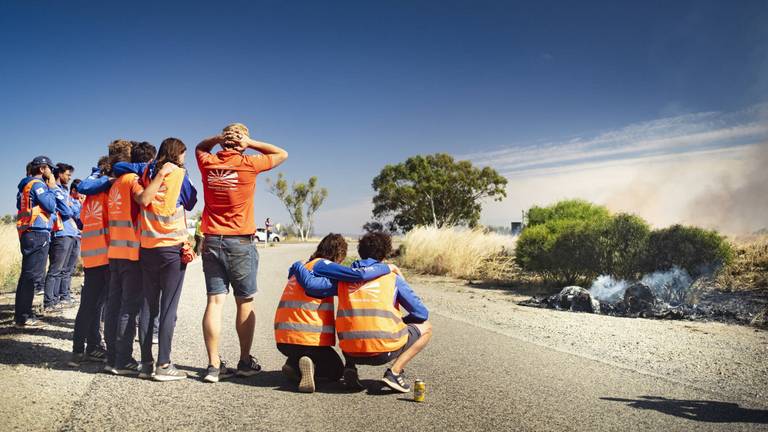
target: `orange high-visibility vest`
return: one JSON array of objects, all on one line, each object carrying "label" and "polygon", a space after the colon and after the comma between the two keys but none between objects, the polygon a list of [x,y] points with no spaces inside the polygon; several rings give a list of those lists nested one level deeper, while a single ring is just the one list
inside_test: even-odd
[{"label": "orange high-visibility vest", "polygon": [[112,259],[123,259],[138,262],[140,245],[138,207],[132,196],[132,187],[139,177],[133,173],[129,173],[120,176],[112,185],[109,192],[109,210],[108,215],[110,235],[108,257]]},{"label": "orange high-visibility vest", "polygon": [[22,190],[20,198],[20,207],[17,214],[17,220],[16,224],[19,237],[31,227],[42,228],[49,230],[53,228],[50,214],[44,210],[38,205],[32,206],[30,194],[31,190],[35,183],[43,183],[42,180],[35,178],[27,183]]},{"label": "orange high-visibility vest", "polygon": [[109,196],[108,192],[104,191],[94,195],[87,196],[83,204],[81,215],[83,226],[81,237],[81,255],[84,268],[92,268],[108,264],[108,253],[109,235],[108,218]]},{"label": "orange high-visibility vest", "polygon": [[[274,320],[274,330],[276,343],[291,344],[309,346],[335,346],[334,308],[333,297],[318,299],[308,296],[296,280],[295,276],[292,276],[287,283],[278,304]],[[311,271],[314,266],[320,259],[315,259],[305,264],[305,268]]]},{"label": "orange high-visibility vest", "polygon": [[[141,226],[140,237],[141,248],[153,248],[179,245],[188,239],[189,235],[186,226],[184,208],[177,204],[185,174],[185,169],[177,169],[163,179],[163,183],[151,203],[146,207],[140,208],[140,222]],[[148,165],[142,176],[142,183],[145,188],[150,184],[149,171]]]},{"label": "orange high-visibility vest", "polygon": [[407,326],[403,321],[399,308],[394,303],[396,291],[396,274],[391,273],[370,281],[353,283],[345,282],[338,282],[338,309],[336,319],[336,326],[341,350],[346,353],[363,356],[395,351],[406,345],[408,334]]}]

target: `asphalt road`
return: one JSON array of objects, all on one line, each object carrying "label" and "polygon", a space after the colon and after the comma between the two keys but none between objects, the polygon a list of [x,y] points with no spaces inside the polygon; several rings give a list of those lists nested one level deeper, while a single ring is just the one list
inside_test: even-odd
[{"label": "asphalt road", "polygon": [[[180,382],[161,383],[99,373],[94,365],[76,371],[53,365],[57,372],[43,385],[47,390],[61,393],[60,402],[29,403],[29,410],[61,410],[64,415],[46,425],[32,423],[27,430],[49,429],[72,430],[283,430],[344,431],[367,430],[662,430],[666,431],[751,430],[768,429],[768,404],[728,400],[724,396],[529,343],[433,313],[434,336],[430,346],[407,367],[408,376],[422,378],[427,384],[426,403],[414,403],[411,396],[385,391],[379,381],[385,368],[361,366],[360,373],[367,390],[354,393],[346,392],[340,384],[320,384],[316,394],[297,394],[279,371],[284,359],[273,346],[272,319],[290,264],[311,254],[312,245],[284,245],[260,250],[259,293],[256,300],[257,328],[253,352],[266,370],[255,377],[205,384],[197,377],[207,365],[200,324],[206,300],[200,261],[193,263],[188,270],[180,307],[172,358],[177,367],[189,371],[194,377]],[[222,354],[235,361],[239,351],[233,322],[234,302],[230,296],[226,306]],[[24,386],[24,379],[15,378],[13,386]],[[62,352],[59,362],[67,360]]]}]

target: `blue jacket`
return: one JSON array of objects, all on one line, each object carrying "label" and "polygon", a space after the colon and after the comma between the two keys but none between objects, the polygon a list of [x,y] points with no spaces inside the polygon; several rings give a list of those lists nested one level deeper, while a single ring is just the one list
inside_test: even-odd
[{"label": "blue jacket", "polygon": [[91,175],[82,180],[78,187],[78,192],[86,196],[93,195],[109,190],[111,183],[109,177],[100,175],[100,169],[93,167]]},{"label": "blue jacket", "polygon": [[59,214],[63,223],[63,229],[59,231],[55,232],[55,237],[80,237],[80,231],[77,225],[77,220],[80,216],[81,207],[81,203],[70,196],[68,187],[58,184],[57,187],[52,189],[56,198],[56,210]]},{"label": "blue jacket", "polygon": [[[197,203],[197,192],[186,171],[182,185],[177,205],[183,206],[187,211],[191,211]],[[128,173],[134,173],[140,176],[142,175],[148,163],[135,163],[119,162],[113,166],[113,173],[118,176]],[[155,168],[155,161],[149,163],[149,175],[150,179],[154,179],[156,175]]]},{"label": "blue jacket", "polygon": [[[358,280],[368,280],[385,275],[389,271],[379,274],[375,277],[371,277],[377,271],[381,272],[381,266],[388,266],[373,259],[357,260],[352,264],[352,268],[345,267],[328,261],[321,261],[315,264],[312,271],[307,270],[301,262],[294,263],[289,272],[289,276],[295,276],[297,281],[304,289],[308,295],[317,298],[323,298],[338,295],[338,280],[352,281],[344,278],[356,271],[360,276]],[[397,275],[395,297],[392,304],[401,305],[409,314],[402,320],[407,323],[420,323],[428,320],[428,310],[421,300],[401,276]],[[362,275],[368,276],[363,279]]]},{"label": "blue jacket", "polygon": [[[52,221],[55,217],[55,213],[57,204],[55,193],[43,182],[36,182],[31,188],[29,192],[31,206],[40,206],[40,208],[51,215]],[[16,203],[17,210],[19,210],[21,205],[21,194],[28,183],[36,179],[43,180],[32,176],[29,176],[22,179],[18,185],[18,189]],[[52,224],[48,226],[35,225],[28,228],[32,231],[45,231],[50,232]]]}]

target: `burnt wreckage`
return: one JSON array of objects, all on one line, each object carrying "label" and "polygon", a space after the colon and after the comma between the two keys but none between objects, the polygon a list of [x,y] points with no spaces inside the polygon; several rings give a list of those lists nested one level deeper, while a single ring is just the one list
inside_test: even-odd
[{"label": "burnt wreckage", "polygon": [[593,294],[594,286],[590,290],[577,286],[564,287],[558,294],[543,297],[535,296],[518,304],[525,306],[556,309],[565,311],[594,313],[612,316],[684,320],[708,320],[733,323],[767,326],[765,312],[768,307],[768,299],[765,294],[759,295],[752,293],[727,293],[716,290],[708,279],[702,278],[681,288],[675,284],[662,284],[658,286],[652,286],[642,282],[636,282],[622,287],[609,298],[600,300]]}]

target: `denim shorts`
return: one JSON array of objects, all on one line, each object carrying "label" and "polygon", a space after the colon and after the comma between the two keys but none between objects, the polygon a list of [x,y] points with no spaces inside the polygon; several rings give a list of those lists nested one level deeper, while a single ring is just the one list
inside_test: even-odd
[{"label": "denim shorts", "polygon": [[251,298],[257,293],[257,276],[259,256],[252,236],[227,236],[205,235],[202,250],[202,259],[207,295],[228,294],[230,285],[232,286],[235,298]]}]

